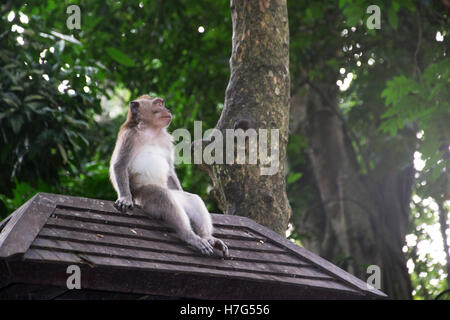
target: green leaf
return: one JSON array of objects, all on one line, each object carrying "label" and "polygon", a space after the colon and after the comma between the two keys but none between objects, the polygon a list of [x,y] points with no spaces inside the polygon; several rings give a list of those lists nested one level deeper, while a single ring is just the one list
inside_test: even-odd
[{"label": "green leaf", "polygon": [[43,100],[43,97],[41,95],[31,94],[33,95],[29,95],[25,97],[24,102],[29,102],[37,100]]},{"label": "green leaf", "polygon": [[7,104],[10,106],[16,107],[16,108],[20,106],[14,101],[14,100],[7,97],[2,97],[2,100]]},{"label": "green leaf", "polygon": [[352,2],[348,0],[339,0],[339,8],[342,9],[346,4],[347,3]]},{"label": "green leaf", "polygon": [[403,76],[398,76],[387,82],[386,88],[382,92],[381,97],[385,98],[385,105],[395,104],[404,97],[411,93],[417,93],[419,90],[418,84],[412,79],[405,77],[407,76],[401,75]]},{"label": "green leaf", "polygon": [[352,26],[356,26],[360,21],[363,17],[365,12],[365,8],[359,3],[355,3],[346,7],[343,11],[343,12],[346,17],[346,22],[347,26],[351,27]]},{"label": "green leaf", "polygon": [[398,18],[397,13],[394,7],[391,7],[388,11],[388,20],[390,25],[396,30],[398,26]]},{"label": "green leaf", "polygon": [[135,65],[134,61],[127,55],[121,51],[113,47],[107,47],[106,50],[107,54],[113,59],[119,63],[128,67],[131,67]]},{"label": "green leaf", "polygon": [[18,85],[14,86],[11,86],[10,89],[12,91],[24,91],[24,88],[21,86],[17,86]]},{"label": "green leaf", "polygon": [[153,60],[152,58],[151,64],[151,68],[154,69],[158,69],[162,67],[162,63],[160,59],[154,58]]},{"label": "green leaf", "polygon": [[296,182],[298,180],[302,177],[302,173],[300,172],[296,173],[291,173],[288,175],[287,184],[288,185],[289,185]]},{"label": "green leaf", "polygon": [[16,115],[12,117],[11,117],[10,121],[14,134],[18,134],[23,124],[23,117],[20,115]]},{"label": "green leaf", "polygon": [[71,124],[75,126],[81,126],[87,128],[89,127],[88,123],[82,120],[79,120],[72,117],[68,115],[64,115],[64,119],[70,124]]},{"label": "green leaf", "polygon": [[68,157],[66,152],[63,146],[59,143],[58,142],[57,146],[63,159],[64,163],[67,163],[68,161]]}]

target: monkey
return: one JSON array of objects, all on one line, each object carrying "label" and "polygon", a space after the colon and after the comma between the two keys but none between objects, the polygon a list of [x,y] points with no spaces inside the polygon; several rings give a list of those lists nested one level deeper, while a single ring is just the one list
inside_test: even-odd
[{"label": "monkey", "polygon": [[163,98],[144,95],[130,102],[126,120],[120,128],[110,163],[110,179],[118,197],[114,204],[115,208],[122,212],[128,212],[135,206],[139,206],[152,217],[161,219],[174,229],[179,238],[200,251],[203,255],[212,255],[214,252],[213,247],[221,250],[224,257],[228,257],[228,247],[223,241],[214,237],[211,217],[203,201],[198,195],[190,193],[184,191],[174,169],[174,157],[173,136],[166,131],[172,120],[172,115],[166,107]]}]

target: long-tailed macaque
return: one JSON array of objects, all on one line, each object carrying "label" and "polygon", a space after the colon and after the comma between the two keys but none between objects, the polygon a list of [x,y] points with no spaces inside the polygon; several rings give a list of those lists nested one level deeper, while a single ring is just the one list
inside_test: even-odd
[{"label": "long-tailed macaque", "polygon": [[110,177],[113,185],[118,195],[118,199],[114,204],[117,209],[123,212],[132,209],[134,204],[142,207],[145,212],[154,217],[161,218],[174,228],[178,237],[199,250],[206,255],[210,255],[214,253],[213,247],[221,250],[224,257],[228,256],[228,249],[224,242],[212,236],[213,229],[211,217],[202,199],[197,195],[183,191],[174,169],[173,137],[166,130],[172,119],[171,113],[166,109],[163,99],[144,95],[131,102],[125,123],[121,126],[110,164]]}]

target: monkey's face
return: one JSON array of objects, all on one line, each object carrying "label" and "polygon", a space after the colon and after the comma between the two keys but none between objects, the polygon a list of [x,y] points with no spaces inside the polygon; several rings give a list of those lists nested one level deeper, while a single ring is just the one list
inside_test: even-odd
[{"label": "monkey's face", "polygon": [[168,109],[164,106],[164,99],[157,97],[150,99],[141,99],[133,101],[130,106],[132,112],[138,114],[140,119],[146,123],[151,127],[156,129],[160,129],[168,126],[172,120],[172,116]]}]

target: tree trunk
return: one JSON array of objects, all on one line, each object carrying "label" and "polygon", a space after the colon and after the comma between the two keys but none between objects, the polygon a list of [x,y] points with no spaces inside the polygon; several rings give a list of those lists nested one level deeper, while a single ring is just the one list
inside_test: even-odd
[{"label": "tree trunk", "polygon": [[446,258],[447,288],[450,289],[450,251],[448,243],[448,238],[447,234],[448,226],[447,221],[448,217],[448,213],[444,206],[444,203],[441,201],[438,202],[439,208],[439,218],[441,235],[443,240],[443,246],[445,253]]},{"label": "tree trunk", "polygon": [[412,290],[406,266],[406,260],[402,250],[408,225],[409,202],[411,191],[413,173],[412,164],[401,171],[395,168],[388,170],[380,177],[370,177],[361,175],[359,166],[344,123],[337,107],[337,88],[332,78],[328,83],[315,84],[315,89],[309,88],[306,100],[292,98],[292,110],[303,120],[298,123],[297,132],[306,136],[308,143],[308,151],[309,167],[312,172],[309,180],[314,183],[317,191],[316,198],[319,202],[310,205],[315,209],[307,215],[301,215],[301,224],[296,223],[297,230],[301,233],[314,229],[319,230],[313,237],[304,241],[305,247],[310,248],[320,255],[334,262],[364,280],[370,275],[366,273],[367,265],[378,265],[381,271],[381,289],[393,298],[410,299]]},{"label": "tree trunk", "polygon": [[[231,74],[226,93],[224,108],[216,127],[225,137],[227,129],[256,129],[269,129],[267,136],[271,138],[271,129],[279,129],[279,169],[274,175],[262,175],[260,170],[263,165],[258,157],[258,164],[249,164],[247,157],[245,164],[217,164],[202,166],[209,174],[214,184],[214,194],[222,211],[226,214],[247,216],[283,235],[287,227],[291,211],[286,193],[285,170],[286,147],[288,134],[290,86],[289,69],[289,36],[286,0],[231,0],[231,10],[233,26],[232,55],[230,61]],[[277,142],[269,140],[269,156],[271,144]],[[264,138],[258,133],[258,139]]]},{"label": "tree trunk", "polygon": [[450,199],[449,179],[448,175],[450,167],[449,165],[450,159],[450,155],[448,142],[441,145],[441,150],[445,150],[443,158],[446,164],[445,167],[443,179],[443,188],[444,192],[442,195],[438,194],[434,197],[436,200],[439,207],[439,217],[440,229],[443,242],[443,247],[445,252],[446,260],[447,285],[447,289],[450,289],[450,249],[449,249],[447,232],[448,228],[448,224],[447,222],[449,215],[445,207],[445,201]]}]

